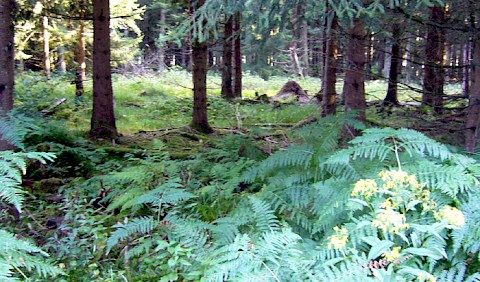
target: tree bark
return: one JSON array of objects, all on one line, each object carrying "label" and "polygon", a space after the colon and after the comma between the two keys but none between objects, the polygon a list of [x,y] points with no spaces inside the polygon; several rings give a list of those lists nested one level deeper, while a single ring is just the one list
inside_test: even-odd
[{"label": "tree bark", "polygon": [[233,90],[232,72],[233,68],[233,25],[234,17],[231,15],[226,15],[226,20],[224,28],[223,56],[222,63],[222,90],[221,94],[223,98],[231,99],[235,97]]},{"label": "tree bark", "polygon": [[302,11],[302,15],[300,23],[300,33],[301,55],[301,59],[303,66],[303,75],[307,77],[310,73],[309,54],[309,41],[308,28],[308,24],[305,15],[304,7]]},{"label": "tree bark", "polygon": [[[432,106],[435,113],[441,113],[443,109],[444,76],[444,65],[445,43],[445,32],[438,27],[430,25],[427,34],[425,50],[426,57],[424,78],[423,83],[423,91],[422,102],[423,106]],[[431,22],[435,23],[444,24],[445,22],[445,11],[443,7],[439,6],[435,6],[429,9],[431,10],[430,18]]]},{"label": "tree bark", "polygon": [[[14,74],[14,28],[12,14],[15,8],[15,0],[2,0],[0,3],[0,115],[5,116],[9,111],[13,109]],[[0,138],[0,151],[8,150],[13,148],[13,146],[4,140]]]},{"label": "tree bark", "polygon": [[324,117],[328,115],[336,115],[336,97],[337,95],[335,86],[336,86],[337,59],[338,51],[337,39],[338,21],[337,15],[332,10],[331,12],[332,19],[330,27],[327,28],[326,39],[326,55],[324,68],[324,76],[322,82],[323,86],[323,90],[322,109],[321,116]]},{"label": "tree bark", "polygon": [[383,104],[388,105],[395,105],[395,106],[399,105],[398,96],[398,78],[400,67],[401,58],[400,47],[400,42],[401,28],[399,22],[394,22],[392,25],[392,38],[393,42],[392,43],[391,54],[390,59],[391,59],[389,75],[387,92],[386,96],[383,101]]},{"label": "tree bark", "polygon": [[[191,123],[191,127],[203,133],[212,133],[213,131],[208,121],[207,108],[207,78],[208,56],[208,49],[206,40],[201,41],[199,38],[192,38],[192,76],[194,88],[193,114],[193,118]],[[199,1],[190,0],[191,13],[193,14],[195,10],[202,6],[205,2],[205,0],[197,0]]]},{"label": "tree bark", "polygon": [[[347,53],[347,69],[345,77],[344,86],[345,111],[358,111],[358,120],[365,122],[366,118],[365,113],[366,106],[364,78],[365,64],[366,57],[365,56],[365,40],[366,34],[364,20],[356,17],[353,21],[353,27],[348,28],[347,33],[348,40]],[[356,133],[351,127],[349,131],[356,135]]]},{"label": "tree bark", "polygon": [[234,16],[234,24],[233,28],[234,36],[234,96],[237,98],[242,98],[243,79],[242,68],[242,47],[241,43],[242,41],[241,26],[242,16],[240,12],[236,12]]},{"label": "tree bark", "polygon": [[[166,55],[165,56],[166,50],[165,49],[166,45],[162,38],[162,39],[158,45],[158,61],[159,59],[158,65],[158,69],[160,72],[166,69],[165,59]],[[160,37],[166,36],[166,30],[165,25],[166,27],[166,21],[165,8],[161,6],[160,11]]]},{"label": "tree bark", "polygon": [[50,58],[50,50],[49,46],[50,34],[48,30],[49,23],[48,22],[48,17],[43,15],[42,20],[43,40],[43,54],[44,68],[44,72],[47,77],[50,77],[51,73]]},{"label": "tree bark", "polygon": [[94,35],[93,58],[93,110],[92,114],[90,135],[94,138],[116,139],[118,135],[114,112],[114,107],[112,83],[110,57],[111,57],[110,44],[110,32],[109,25],[110,19],[109,0],[94,0]]},{"label": "tree bark", "polygon": [[76,48],[76,60],[77,64],[75,77],[76,95],[77,98],[82,97],[84,93],[84,82],[86,79],[86,67],[85,56],[86,50],[85,52],[86,47],[85,38],[85,29],[84,22],[80,20],[80,25],[78,31],[78,40]]},{"label": "tree bark", "polygon": [[470,96],[470,101],[468,109],[468,113],[466,127],[466,147],[468,151],[473,152],[476,146],[478,145],[480,137],[480,133],[479,129],[480,125],[480,32],[477,31],[477,37],[474,43],[473,57],[472,84]]}]

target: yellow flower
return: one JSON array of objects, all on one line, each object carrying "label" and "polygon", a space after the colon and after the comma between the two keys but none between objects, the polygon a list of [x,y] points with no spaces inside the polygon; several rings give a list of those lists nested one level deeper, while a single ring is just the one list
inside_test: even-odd
[{"label": "yellow flower", "polygon": [[424,274],[422,273],[417,276],[417,281],[423,281],[432,282],[436,282],[436,278],[433,275],[429,274],[430,273]]},{"label": "yellow flower", "polygon": [[435,212],[435,216],[437,220],[442,221],[447,221],[448,223],[457,227],[461,227],[465,225],[465,217],[463,213],[458,209],[457,208],[446,205],[439,210],[441,211]]},{"label": "yellow flower", "polygon": [[382,256],[389,262],[394,262],[398,260],[401,256],[400,252],[401,248],[402,247],[394,247],[391,251],[387,251],[383,252]]},{"label": "yellow flower", "polygon": [[377,214],[376,219],[372,220],[372,226],[382,229],[385,233],[386,231],[397,234],[401,231],[410,228],[409,224],[406,221],[406,216],[396,211],[389,207],[383,210]]},{"label": "yellow flower", "polygon": [[376,182],[372,179],[362,179],[357,182],[356,183],[353,190],[351,195],[353,196],[362,195],[367,199],[374,195],[378,190],[378,187]]},{"label": "yellow flower", "polygon": [[348,235],[349,237],[348,230],[345,228],[340,228],[337,226],[334,227],[335,234],[329,237],[328,248],[332,247],[338,250],[339,250],[343,249],[346,245],[348,241]]}]

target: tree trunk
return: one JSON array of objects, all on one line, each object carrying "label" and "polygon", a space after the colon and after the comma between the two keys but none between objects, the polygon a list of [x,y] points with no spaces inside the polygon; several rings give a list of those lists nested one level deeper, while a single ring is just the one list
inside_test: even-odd
[{"label": "tree trunk", "polygon": [[233,90],[232,72],[233,68],[233,20],[234,20],[232,15],[226,15],[227,18],[225,23],[224,30],[223,54],[222,65],[222,90],[221,95],[225,98],[231,99],[235,97]]},{"label": "tree trunk", "polygon": [[[425,50],[426,58],[424,79],[423,82],[423,91],[422,102],[423,106],[429,106],[433,107],[435,113],[440,113],[443,109],[443,103],[444,73],[445,36],[444,31],[435,26],[431,25],[428,29]],[[439,6],[435,6],[430,8],[431,12],[430,17],[431,22],[434,23],[445,24],[445,11],[443,7]]]},{"label": "tree trunk", "polygon": [[51,73],[50,60],[50,50],[49,46],[50,34],[48,30],[49,23],[48,22],[48,17],[43,15],[42,19],[43,39],[43,54],[44,68],[44,72],[47,77],[50,77]]},{"label": "tree trunk", "polygon": [[86,46],[85,42],[85,29],[84,22],[80,20],[80,24],[78,32],[78,42],[76,48],[76,58],[77,64],[75,77],[76,95],[77,98],[82,97],[84,93],[84,82],[86,79],[86,73],[85,50]]},{"label": "tree trunk", "polygon": [[412,39],[408,38],[407,41],[405,51],[406,52],[405,57],[405,80],[408,84],[409,83],[413,81],[414,73],[414,69],[411,62],[413,57],[412,54],[412,42],[411,44]]},{"label": "tree trunk", "polygon": [[306,18],[304,14],[304,8],[303,11],[300,24],[300,33],[301,55],[301,59],[303,66],[303,74],[304,76],[308,76],[310,72],[309,55],[308,24]]},{"label": "tree trunk", "polygon": [[109,25],[110,19],[109,0],[94,0],[94,35],[93,58],[93,110],[92,114],[90,135],[94,138],[101,138],[114,139],[118,136],[116,125],[114,111],[114,105],[112,83],[110,58],[111,54],[110,47],[110,32]]},{"label": "tree trunk", "polygon": [[480,32],[477,30],[473,50],[473,61],[472,80],[472,84],[469,103],[467,120],[466,125],[466,149],[471,152],[474,152],[475,147],[478,145],[480,137],[480,129],[479,131],[480,123]]},{"label": "tree trunk", "polygon": [[[322,110],[321,115],[323,117],[336,114],[336,96],[337,96],[335,87],[336,83],[337,61],[338,50],[337,41],[338,20],[337,15],[332,10],[330,14],[333,18],[330,27],[327,28],[326,39],[326,55],[324,69],[324,74],[322,82],[323,86]],[[328,25],[328,19],[327,21],[327,27]]]},{"label": "tree trunk", "polygon": [[[199,38],[192,38],[192,75],[194,88],[193,117],[191,124],[191,127],[203,133],[212,133],[213,131],[208,121],[207,110],[207,77],[208,55],[208,49],[206,40],[201,41]],[[190,5],[192,14],[193,12],[204,4],[206,0],[199,0],[197,1],[191,0]]]},{"label": "tree trunk", "polygon": [[58,61],[60,67],[60,71],[62,74],[66,74],[67,72],[67,68],[65,58],[65,48],[63,46],[59,46],[58,49],[59,58]]},{"label": "tree trunk", "polygon": [[376,55],[377,53],[376,60],[376,61],[378,65],[377,74],[378,77],[381,78],[385,77],[384,73],[385,67],[385,55],[386,49],[385,38],[382,36],[379,37],[377,46]]},{"label": "tree trunk", "polygon": [[243,79],[242,68],[242,49],[241,40],[242,42],[241,26],[242,16],[240,12],[236,12],[234,16],[234,24],[233,28],[234,36],[234,96],[237,98],[242,98]]},{"label": "tree trunk", "polygon": [[165,58],[165,47],[166,45],[164,41],[163,42],[163,37],[166,36],[166,27],[165,29],[166,23],[165,8],[161,6],[160,11],[160,34],[159,34],[161,38],[160,42],[158,45],[158,69],[160,72],[166,69]]},{"label": "tree trunk", "polygon": [[[9,111],[13,109],[14,72],[14,30],[12,14],[16,3],[12,0],[2,0],[0,3],[0,115],[5,116]],[[4,140],[0,139],[0,151],[13,149],[12,145]]]},{"label": "tree trunk", "polygon": [[[366,35],[365,26],[363,19],[356,18],[353,22],[355,26],[348,28],[347,33],[348,40],[347,51],[347,67],[344,84],[345,111],[358,111],[358,120],[365,122],[366,118],[365,113],[366,106],[364,81],[365,61],[366,60],[365,53],[365,39]],[[356,135],[356,132],[350,127],[349,131]]]},{"label": "tree trunk", "polygon": [[400,42],[401,28],[399,22],[394,22],[392,25],[392,38],[393,42],[392,43],[391,54],[390,58],[391,58],[390,68],[388,82],[387,94],[383,101],[384,105],[395,105],[395,106],[399,105],[398,96],[398,76],[400,68],[401,57],[400,48]]}]

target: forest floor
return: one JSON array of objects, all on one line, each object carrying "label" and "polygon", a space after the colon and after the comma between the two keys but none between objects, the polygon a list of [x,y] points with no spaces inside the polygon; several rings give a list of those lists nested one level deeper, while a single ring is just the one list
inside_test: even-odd
[{"label": "forest floor", "polygon": [[[128,168],[141,166],[150,159],[163,158],[164,152],[172,160],[186,161],[177,166],[193,166],[202,159],[214,158],[226,146],[228,136],[238,136],[253,143],[258,152],[242,152],[251,149],[250,145],[240,146],[237,156],[250,156],[259,160],[267,157],[279,150],[284,150],[296,140],[295,130],[320,115],[320,106],[316,103],[299,104],[295,103],[273,103],[257,100],[263,94],[272,98],[290,78],[284,77],[273,77],[268,81],[248,74],[244,79],[244,97],[251,102],[237,101],[226,101],[220,97],[220,78],[214,75],[209,78],[209,119],[216,132],[208,135],[198,133],[187,127],[192,115],[190,78],[188,72],[176,71],[157,76],[139,77],[115,76],[114,84],[117,125],[121,136],[116,142],[104,141],[93,143],[86,138],[91,114],[91,85],[87,83],[86,96],[75,100],[75,92],[70,77],[58,77],[49,80],[35,74],[21,75],[16,83],[16,107],[19,112],[35,120],[38,127],[27,135],[28,149],[34,151],[51,151],[57,155],[56,163],[43,165],[38,164],[31,165],[24,179],[24,188],[30,192],[26,212],[26,220],[18,223],[16,216],[2,223],[15,224],[22,237],[34,238],[38,244],[49,250],[54,250],[61,259],[68,260],[72,250],[78,253],[74,261],[84,267],[98,268],[101,260],[94,252],[90,252],[91,244],[104,245],[109,234],[106,226],[91,232],[93,218],[101,218],[102,223],[116,221],[106,214],[114,208],[105,209],[112,200],[112,190],[117,188],[108,186],[100,177],[104,175],[123,175]],[[408,89],[399,89],[400,106],[390,108],[382,106],[382,98],[386,90],[386,83],[379,81],[369,81],[366,86],[367,98],[367,127],[386,127],[415,129],[440,142],[457,147],[456,151],[463,151],[466,99],[449,99],[462,92],[460,86],[451,84],[447,87],[448,101],[442,114],[436,115],[427,109],[419,109],[419,94]],[[297,82],[312,96],[319,91],[321,84],[319,79],[307,78]],[[208,188],[218,168],[206,167],[197,171],[200,182],[204,181]],[[65,222],[69,222],[68,228],[58,228]],[[101,281],[100,274],[91,280]],[[107,210],[99,217],[98,210]],[[170,173],[165,168],[162,176]],[[341,81],[337,90],[341,94]],[[59,104],[54,104],[61,99],[66,99]],[[342,105],[337,108],[342,113]],[[220,205],[219,210],[227,208]],[[128,177],[137,177],[132,173]],[[80,271],[74,275],[83,275]]]}]

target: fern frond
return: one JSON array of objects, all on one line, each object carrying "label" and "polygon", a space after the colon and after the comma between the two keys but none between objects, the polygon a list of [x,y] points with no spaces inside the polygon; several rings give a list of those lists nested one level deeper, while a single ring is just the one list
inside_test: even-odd
[{"label": "fern frond", "polygon": [[136,218],[125,224],[120,223],[113,226],[117,230],[113,231],[107,241],[107,248],[106,252],[108,253],[113,247],[117,245],[119,241],[125,240],[135,233],[140,233],[145,234],[150,232],[155,229],[158,225],[158,221],[150,216],[146,216],[142,217]]},{"label": "fern frond", "polygon": [[251,195],[248,199],[251,206],[252,212],[253,221],[255,225],[255,228],[257,231],[262,233],[274,230],[278,230],[279,226],[279,222],[274,212],[269,204]]},{"label": "fern frond", "polygon": [[480,201],[480,192],[478,186],[474,191],[469,197],[467,202],[461,205],[461,209],[465,216],[466,224],[462,228],[453,230],[452,235],[454,239],[454,249],[459,251],[460,247],[464,251],[468,253],[477,254],[477,258],[479,257],[480,247],[480,225],[478,224],[480,221],[480,208],[478,204]]},{"label": "fern frond", "polygon": [[13,270],[15,268],[26,268],[28,272],[35,270],[40,276],[47,277],[50,275],[56,275],[64,273],[59,269],[46,262],[43,258],[49,255],[33,244],[25,240],[16,239],[13,234],[3,230],[0,230],[0,277],[2,280],[12,280]]},{"label": "fern frond", "polygon": [[24,149],[23,141],[28,133],[39,130],[39,127],[35,124],[37,123],[35,119],[13,112],[8,115],[8,117],[0,119],[0,134],[2,138],[12,145],[20,149]]},{"label": "fern frond", "polygon": [[133,205],[152,204],[157,207],[160,207],[165,204],[170,204],[174,205],[180,202],[188,200],[196,197],[195,195],[182,189],[178,189],[182,187],[182,185],[179,178],[175,178],[167,181],[167,182],[139,197],[130,205],[124,205],[123,208],[127,208]]},{"label": "fern frond", "polygon": [[416,175],[420,183],[425,183],[429,187],[436,189],[449,196],[455,199],[458,194],[470,191],[477,181],[477,179],[471,174],[466,171],[464,167],[455,164],[447,165],[448,164],[441,165],[433,163],[429,161],[420,161],[414,165],[405,167],[405,169],[411,173]]}]

